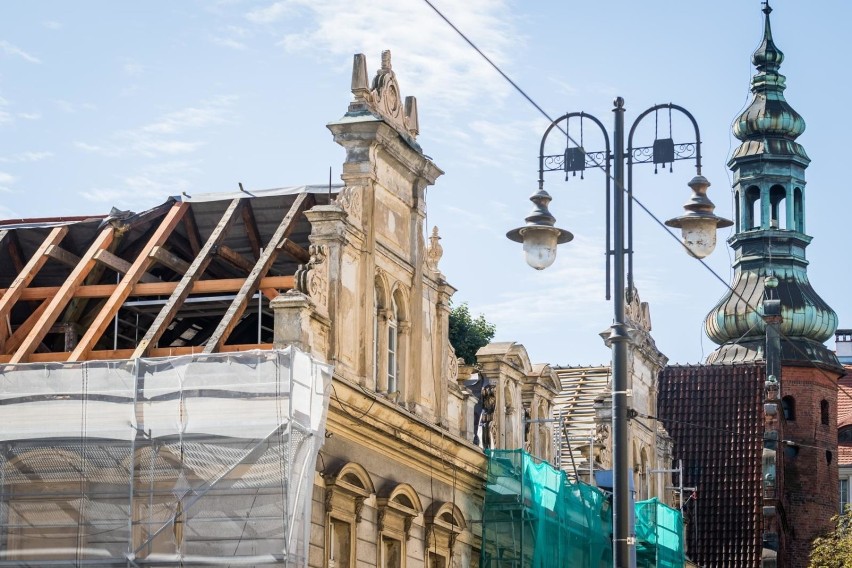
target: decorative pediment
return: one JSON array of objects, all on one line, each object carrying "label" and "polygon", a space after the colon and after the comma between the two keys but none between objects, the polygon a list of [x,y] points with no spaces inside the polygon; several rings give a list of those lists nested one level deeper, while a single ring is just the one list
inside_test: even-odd
[{"label": "decorative pediment", "polygon": [[377,498],[379,530],[402,536],[409,537],[413,519],[420,515],[423,509],[419,496],[411,485],[402,483],[394,486],[392,490],[384,496]]},{"label": "decorative pediment", "polygon": [[325,508],[327,513],[344,513],[346,517],[350,517],[359,523],[364,501],[376,492],[368,472],[357,463],[349,462],[342,467],[335,475],[326,478]]},{"label": "decorative pediment", "polygon": [[391,64],[391,53],[388,49],[382,52],[381,66],[370,85],[368,81],[366,58],[364,54],[356,54],[354,58],[351,90],[356,99],[350,104],[349,112],[355,112],[365,109],[379,116],[400,132],[415,139],[419,132],[417,105],[415,97],[411,96],[405,98],[403,102],[397,80]]}]

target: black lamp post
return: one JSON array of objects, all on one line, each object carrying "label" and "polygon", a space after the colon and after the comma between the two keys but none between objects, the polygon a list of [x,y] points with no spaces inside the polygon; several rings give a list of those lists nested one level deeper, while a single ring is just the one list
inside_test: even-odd
[{"label": "black lamp post", "polygon": [[[691,256],[702,258],[713,252],[716,242],[716,230],[734,224],[729,220],[713,215],[714,205],[705,194],[710,183],[701,174],[700,132],[693,116],[682,107],[670,103],[651,107],[638,116],[629,130],[626,153],[624,146],[624,99],[619,97],[614,100],[614,148],[611,149],[608,134],[603,124],[596,117],[580,112],[568,113],[554,120],[545,131],[541,141],[539,161],[539,189],[530,199],[536,207],[526,219],[526,225],[507,233],[508,239],[523,243],[527,263],[541,271],[555,261],[557,245],[571,240],[574,236],[570,232],[554,227],[555,219],[547,209],[552,197],[544,190],[544,175],[546,171],[582,172],[588,167],[602,168],[606,175],[607,223],[606,236],[607,272],[605,298],[610,299],[611,276],[616,292],[614,300],[614,321],[608,338],[612,351],[613,512],[613,551],[615,568],[629,568],[634,537],[630,526],[629,493],[627,381],[627,357],[628,329],[625,323],[625,299],[632,290],[632,171],[633,163],[652,163],[656,166],[670,164],[677,160],[695,159],[697,174],[688,184],[693,190],[691,199],[684,205],[685,213],[666,222],[668,226],[681,228],[683,245]],[[672,111],[677,111],[687,116],[694,126],[695,138],[693,142],[675,144],[672,138],[656,139],[651,147],[633,147],[633,137],[638,124],[647,116],[662,110]],[[545,143],[550,133],[563,121],[568,125],[570,119],[588,120],[598,126],[603,133],[605,144],[604,151],[588,152],[567,136],[565,153],[545,156]],[[628,197],[626,232],[625,227],[625,192]],[[626,159],[627,184],[623,183]]]}]

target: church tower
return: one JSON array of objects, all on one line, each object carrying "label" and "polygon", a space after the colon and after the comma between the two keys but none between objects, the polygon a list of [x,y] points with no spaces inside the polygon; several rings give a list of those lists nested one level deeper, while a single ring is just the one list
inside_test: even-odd
[{"label": "church tower", "polygon": [[753,98],[749,106],[733,124],[733,133],[741,142],[728,163],[734,175],[735,217],[735,233],[728,241],[735,252],[733,292],[729,292],[706,317],[705,325],[708,336],[720,346],[707,360],[707,364],[740,362],[762,359],[766,332],[762,311],[763,298],[777,298],[781,300],[782,361],[793,364],[839,366],[836,356],[822,344],[834,334],[838,322],[837,315],[813,289],[808,279],[805,250],[813,238],[806,234],[805,217],[806,192],[805,170],[811,162],[804,149],[796,140],[805,130],[805,121],[784,99],[785,77],[778,72],[784,56],[773,41],[769,16],[771,8],[764,7],[765,19],[763,40],[751,59],[757,70],[750,84]]},{"label": "church tower", "polygon": [[[734,174],[736,232],[728,241],[735,252],[733,289],[710,312],[704,322],[708,336],[720,346],[708,357],[707,364],[745,364],[764,361],[766,366],[766,394],[762,476],[764,480],[763,537],[764,560],[768,549],[776,550],[787,566],[806,566],[812,539],[825,529],[829,518],[838,511],[837,437],[836,433],[837,379],[844,373],[834,353],[822,344],[837,330],[838,316],[815,291],[808,280],[805,250],[813,238],[806,233],[806,191],[805,170],[811,161],[797,139],[805,130],[805,121],[784,98],[785,78],[779,71],[784,55],[772,39],[769,2],[765,2],[763,40],[751,59],[757,71],[751,82],[752,102],[733,124],[733,133],[741,142],[727,164]],[[780,350],[766,339],[780,335]],[[765,481],[770,474],[774,480],[770,491]],[[781,393],[775,391],[775,373]]]},{"label": "church tower", "polygon": [[660,373],[658,413],[673,441],[674,458],[683,461],[683,484],[696,489],[694,496],[684,501],[687,556],[701,565],[806,568],[812,541],[832,525],[830,519],[839,509],[836,424],[837,380],[844,372],[834,353],[823,345],[837,328],[837,315],[815,291],[808,280],[806,250],[812,239],[806,232],[806,169],[811,161],[797,140],[806,128],[804,120],[785,99],[785,77],[779,72],[784,56],[773,40],[768,2],[764,2],[763,39],[751,59],[757,70],[751,82],[752,101],[734,123],[732,132],[741,142],[727,163],[734,175],[735,232],[728,242],[735,252],[733,287],[705,317],[707,335],[719,346],[702,365],[670,365]]}]

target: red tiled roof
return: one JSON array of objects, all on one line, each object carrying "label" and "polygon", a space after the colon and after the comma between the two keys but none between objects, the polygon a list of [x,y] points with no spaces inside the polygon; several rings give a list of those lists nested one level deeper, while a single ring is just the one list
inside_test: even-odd
[{"label": "red tiled roof", "polygon": [[[839,427],[852,423],[852,373],[839,379],[838,384],[837,413],[837,422]],[[848,366],[843,366],[848,372],[852,372],[852,367]]]},{"label": "red tiled roof", "polygon": [[765,369],[762,364],[671,366],[660,372],[658,413],[674,441],[674,458],[683,460],[685,471],[685,485],[697,487],[697,500],[687,510],[686,519],[691,528],[687,532],[687,555],[701,566],[759,566],[761,562],[762,495],[761,478],[764,419],[762,403]]}]

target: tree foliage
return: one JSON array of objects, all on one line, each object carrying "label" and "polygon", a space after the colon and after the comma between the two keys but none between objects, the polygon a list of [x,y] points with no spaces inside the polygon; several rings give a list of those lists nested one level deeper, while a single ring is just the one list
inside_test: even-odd
[{"label": "tree foliage", "polygon": [[494,336],[496,331],[496,326],[486,320],[481,313],[475,319],[471,315],[466,302],[452,308],[449,319],[449,340],[454,349],[457,356],[463,358],[466,364],[476,364],[476,352],[482,347],[488,344]]},{"label": "tree foliage", "polygon": [[852,566],[852,510],[848,506],[844,514],[835,516],[832,520],[835,525],[834,530],[814,540],[809,567],[814,568],[843,568]]}]

